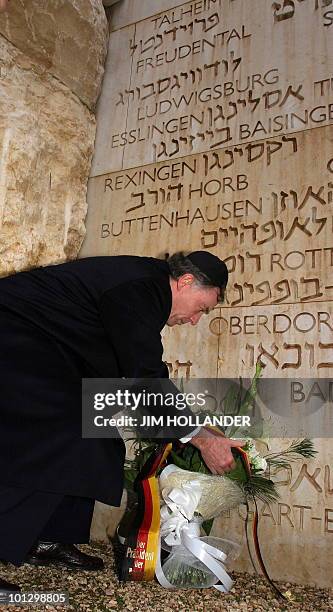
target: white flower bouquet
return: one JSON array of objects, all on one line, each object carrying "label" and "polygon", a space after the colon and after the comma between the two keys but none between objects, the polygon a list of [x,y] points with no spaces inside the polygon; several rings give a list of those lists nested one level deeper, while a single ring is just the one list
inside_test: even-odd
[{"label": "white flower bouquet", "polygon": [[[235,465],[233,470],[220,476],[212,475],[206,466],[199,451],[191,445],[177,443],[165,453],[157,440],[134,440],[134,458],[127,459],[125,467],[125,480],[129,495],[135,491],[138,501],[129,520],[126,516],[120,527],[119,535],[127,545],[127,559],[123,565],[123,580],[149,580],[156,576],[160,583],[167,588],[206,588],[212,586],[224,592],[231,588],[232,582],[226,571],[229,561],[237,557],[239,550],[238,543],[209,536],[214,517],[243,503],[248,506],[250,500],[257,506],[257,500],[269,503],[278,499],[279,494],[270,475],[273,468],[287,465],[294,460],[313,457],[316,452],[311,441],[307,439],[293,441],[284,451],[272,453],[259,453],[260,441],[247,438],[242,448],[232,448]],[[228,411],[232,412],[234,407],[238,414],[246,412],[255,396],[257,380],[261,369],[257,367],[255,376],[242,401],[233,391],[227,398]],[[274,590],[281,595],[268,576],[260,551],[257,530],[257,519],[253,529],[256,551],[261,569]],[[231,438],[237,436],[237,430],[227,430],[224,434]],[[158,476],[158,471],[167,457],[168,464]],[[161,461],[156,463],[156,457],[163,457]],[[147,543],[153,543],[148,552]],[[135,560],[131,566],[130,558]],[[165,560],[165,552],[169,553]]]},{"label": "white flower bouquet", "polygon": [[[270,467],[303,457],[311,457],[315,453],[311,440],[294,441],[284,452],[268,454],[265,458],[260,454],[253,440],[247,439],[243,449],[234,449],[236,468],[220,477],[203,472],[204,467],[203,462],[196,465],[200,472],[185,470],[174,464],[170,464],[160,473],[159,482],[161,501],[161,522],[160,527],[161,545],[164,550],[170,551],[168,558],[158,568],[156,575],[161,584],[170,588],[205,588],[213,586],[225,593],[232,587],[232,581],[226,572],[226,568],[229,562],[237,557],[240,548],[238,543],[216,537],[202,536],[201,524],[210,520],[246,501],[250,498],[271,501],[279,497],[273,481],[268,476]],[[177,462],[177,454],[173,453],[173,457]]]}]

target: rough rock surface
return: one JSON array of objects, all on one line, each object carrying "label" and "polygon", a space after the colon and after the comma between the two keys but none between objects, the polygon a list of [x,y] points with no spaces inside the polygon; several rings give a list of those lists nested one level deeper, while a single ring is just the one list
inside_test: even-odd
[{"label": "rough rock surface", "polygon": [[21,0],[9,3],[7,11],[0,16],[0,34],[26,55],[36,64],[56,77],[78,96],[89,108],[94,108],[100,90],[107,48],[107,38],[108,26],[102,0]]},{"label": "rough rock surface", "polygon": [[95,136],[95,118],[93,110],[101,84],[107,37],[107,23],[101,0],[44,0],[40,2],[31,0],[10,3],[8,10],[0,16],[0,276],[24,269],[76,257],[85,234],[86,192]]}]

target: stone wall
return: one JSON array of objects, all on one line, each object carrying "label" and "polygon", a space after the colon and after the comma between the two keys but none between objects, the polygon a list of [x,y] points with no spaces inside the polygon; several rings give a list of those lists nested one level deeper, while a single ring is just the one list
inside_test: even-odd
[{"label": "stone wall", "polygon": [[6,10],[0,14],[0,274],[8,274],[28,267],[50,263],[76,257],[85,233],[84,221],[87,208],[86,193],[95,136],[95,106],[100,91],[107,48],[108,26],[102,0],[46,0],[42,3],[37,0],[23,0],[9,3]]},{"label": "stone wall", "polygon": [[[113,9],[109,51],[102,95],[99,102],[96,148],[88,190],[87,236],[80,255],[115,254],[157,255],[182,249],[207,249],[225,258],[231,274],[226,304],[218,307],[194,329],[188,326],[164,332],[165,358],[173,375],[199,377],[252,377],[257,359],[263,364],[265,377],[328,378],[333,372],[332,196],[333,192],[333,0],[291,0],[275,3],[264,0],[198,0],[184,3],[176,0],[150,1],[125,0]],[[276,476],[282,499],[270,506],[260,504],[260,531],[264,558],[272,577],[331,587],[333,559],[333,452],[331,439],[317,439],[318,458],[281,471]],[[243,509],[215,522],[215,532],[239,539],[244,537]],[[251,566],[245,545],[237,566],[248,570]]]}]

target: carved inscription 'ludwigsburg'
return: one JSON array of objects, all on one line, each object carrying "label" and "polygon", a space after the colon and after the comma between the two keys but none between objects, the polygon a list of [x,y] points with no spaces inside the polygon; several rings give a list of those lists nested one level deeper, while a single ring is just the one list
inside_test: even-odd
[{"label": "carved inscription 'ludwigsburg'", "polygon": [[[127,84],[116,90],[107,108],[114,119],[112,130],[106,122],[103,137],[108,133],[110,151],[124,150],[123,163],[127,166],[137,166],[139,157],[146,162],[163,160],[226,146],[231,146],[329,124],[333,119],[333,95],[331,87],[326,87],[333,75],[333,60],[328,53],[330,12],[328,0],[318,0],[312,5],[310,0],[288,0],[271,4],[265,0],[242,3],[242,11],[238,2],[217,1],[190,3],[136,24],[135,31],[128,29],[127,47],[124,51],[132,68]],[[283,33],[290,20],[302,20],[302,34],[305,40],[312,35],[311,16],[321,13],[323,22],[318,21],[315,27],[320,28],[311,58],[314,66],[326,66],[326,74],[318,73],[313,81],[304,64],[304,54],[290,56]],[[262,30],[270,47],[263,48]]]},{"label": "carved inscription 'ludwigsburg'", "polygon": [[[189,2],[187,4],[145,20],[111,35],[110,57],[118,55],[121,43],[123,62],[117,62],[113,68],[111,96],[105,101],[101,98],[103,115],[100,119],[97,139],[96,168],[105,167],[105,161],[99,158],[106,149],[110,158],[108,171],[174,158],[222,147],[232,147],[267,138],[280,138],[288,133],[328,125],[333,121],[333,54],[327,53],[331,39],[330,16],[333,6],[327,4],[328,0],[283,0],[273,3],[262,0],[251,2],[220,0]],[[286,42],[286,30],[290,31],[290,38],[298,37],[299,53],[291,52]],[[311,70],[308,65],[306,44],[315,34],[317,43],[311,47]],[[129,70],[124,72],[125,62]]]}]

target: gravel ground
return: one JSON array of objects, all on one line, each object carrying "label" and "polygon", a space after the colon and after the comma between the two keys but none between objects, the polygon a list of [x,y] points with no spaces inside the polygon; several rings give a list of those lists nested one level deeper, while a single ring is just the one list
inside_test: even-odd
[{"label": "gravel ground", "polygon": [[302,587],[288,583],[278,583],[280,590],[292,593],[293,602],[278,601],[265,581],[260,577],[244,574],[233,574],[235,585],[231,592],[226,595],[218,592],[213,589],[203,590],[171,591],[164,589],[154,582],[144,583],[119,583],[115,573],[112,545],[95,544],[90,546],[86,545],[81,547],[85,552],[103,557],[106,565],[105,572],[76,572],[62,569],[35,567],[24,565],[17,569],[11,565],[3,566],[1,576],[20,584],[23,591],[47,590],[52,591],[66,590],[69,594],[69,606],[13,606],[0,606],[1,611],[5,609],[9,612],[48,611],[63,611],[101,612],[121,610],[139,612],[177,612],[181,611],[192,612],[235,612],[239,611],[252,612],[298,611],[309,612],[333,611],[333,590]]}]

